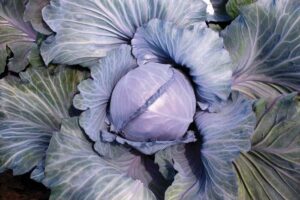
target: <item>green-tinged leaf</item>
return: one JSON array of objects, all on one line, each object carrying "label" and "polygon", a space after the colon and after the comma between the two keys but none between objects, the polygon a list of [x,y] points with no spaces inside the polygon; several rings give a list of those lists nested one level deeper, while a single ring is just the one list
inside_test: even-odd
[{"label": "green-tinged leaf", "polygon": [[0,63],[0,71],[4,71],[3,70],[4,59],[6,63],[5,51],[8,46],[13,53],[13,57],[9,59],[8,68],[10,71],[19,72],[23,70],[29,63],[27,58],[31,50],[31,48],[35,46],[36,32],[34,31],[29,23],[24,22],[23,15],[25,8],[25,4],[26,0],[2,0],[0,4],[0,50],[1,54]]},{"label": "green-tinged leaf", "polygon": [[160,151],[155,154],[155,163],[157,163],[159,167],[159,170],[166,180],[167,180],[172,183],[176,174],[176,172],[173,166],[174,165],[174,161],[173,163],[171,152],[167,150],[163,151]]},{"label": "green-tinged leaf", "polygon": [[184,146],[176,146],[166,149],[168,157],[171,157],[174,163],[174,167],[177,172],[173,184],[167,189],[166,196],[166,200],[173,200],[196,199],[201,200],[220,199],[224,199],[228,200],[237,198],[238,188],[236,175],[233,168],[232,161],[238,157],[241,152],[247,152],[250,148],[250,137],[253,132],[255,124],[255,117],[252,108],[252,102],[240,95],[234,93],[231,99],[223,107],[220,112],[216,113],[200,112],[196,114],[195,121],[202,139],[195,143],[191,143]]},{"label": "green-tinged leaf", "polygon": [[231,16],[229,17],[236,18],[239,14],[239,9],[240,9],[244,6],[255,2],[258,0],[228,0],[227,4],[226,5],[226,10],[228,14],[229,15]]},{"label": "green-tinged leaf", "polygon": [[40,54],[40,50],[39,50],[38,46],[36,46],[32,48],[30,53],[28,57],[29,62],[32,67],[45,67],[45,63],[44,63],[42,58]]},{"label": "green-tinged leaf", "polygon": [[5,68],[7,60],[7,55],[8,57],[7,51],[5,46],[0,46],[0,74],[2,74],[5,70]]},{"label": "green-tinged leaf", "polygon": [[[72,100],[73,95],[76,91],[76,87],[78,83],[83,77],[83,73],[73,70],[60,67],[53,70],[31,68],[24,72],[20,73],[21,80],[11,77],[6,77],[0,81],[0,147],[0,172],[8,169],[12,169],[15,175],[22,174],[28,172],[37,166],[41,166],[44,158],[47,147],[53,132],[59,130],[62,118],[69,118],[69,110]],[[41,171],[38,168],[34,173],[35,178]],[[38,175],[40,178],[43,175]]]},{"label": "green-tinged leaf", "polygon": [[239,199],[282,199],[295,200],[299,199],[300,193],[300,110],[299,103],[296,99],[295,94],[285,96],[281,96],[268,105],[265,101],[260,101],[255,105],[258,121],[252,140],[252,148],[250,152],[242,154],[234,163],[239,179]]},{"label": "green-tinged leaf", "polygon": [[8,69],[11,71],[16,72],[20,72],[25,69],[25,68],[29,63],[29,59],[32,49],[38,48],[37,47],[35,43],[21,42],[17,42],[19,43],[12,43],[8,45],[10,49],[13,53],[13,57],[9,59],[8,65]]},{"label": "green-tinged leaf", "polygon": [[[103,152],[100,148],[100,155],[94,151],[92,143],[88,141],[78,125],[77,118],[73,118],[72,120],[64,121],[60,133],[55,133],[51,140],[49,148],[47,152],[46,167],[46,178],[44,182],[52,191],[50,199],[62,199],[67,200],[80,199],[93,200],[97,199],[122,200],[139,200],[156,199],[155,195],[146,187],[151,185],[162,188],[164,187],[156,182],[148,182],[154,178],[148,171],[152,164],[148,165],[150,160],[146,161],[140,156],[124,151],[124,152],[117,150],[121,156],[111,159],[106,156],[108,151]],[[114,148],[116,147],[107,143],[106,148]]]},{"label": "green-tinged leaf", "polygon": [[208,23],[208,27],[213,30],[217,32],[219,32],[223,30],[223,28],[218,24],[212,23]]},{"label": "green-tinged leaf", "polygon": [[234,62],[233,79],[233,89],[240,91],[250,96],[257,98],[274,98],[282,93],[293,91],[300,91],[300,39],[299,35],[300,27],[300,1],[296,0],[260,0],[255,3],[245,6],[240,9],[240,16],[233,21],[222,34],[224,38],[225,47],[227,48]]},{"label": "green-tinged leaf", "polygon": [[154,18],[158,18],[163,20],[172,21],[181,26],[187,26],[205,20],[205,11],[206,5],[200,0],[186,0],[182,1],[174,0],[51,0],[50,5],[43,10],[43,18],[50,27],[56,33],[55,37],[50,37],[41,47],[43,58],[47,64],[52,61],[56,63],[67,64],[81,64],[89,66],[100,58],[106,56],[107,52],[118,47],[122,44],[129,44],[137,28]]},{"label": "green-tinged leaf", "polygon": [[26,7],[24,14],[24,20],[30,22],[35,30],[40,33],[47,35],[51,34],[52,32],[51,30],[43,20],[42,15],[42,10],[48,3],[49,5],[50,0],[28,0],[28,4],[27,2]]}]

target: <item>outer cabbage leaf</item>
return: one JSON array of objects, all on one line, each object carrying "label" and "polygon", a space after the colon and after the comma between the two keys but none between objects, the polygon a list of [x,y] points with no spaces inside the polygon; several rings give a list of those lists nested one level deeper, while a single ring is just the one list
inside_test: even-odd
[{"label": "outer cabbage leaf", "polygon": [[234,163],[236,171],[239,177],[239,199],[298,199],[300,195],[300,114],[299,102],[295,98],[295,94],[279,97],[268,105],[265,101],[260,101],[255,105],[258,121],[252,140],[252,148],[250,152],[242,154]]},{"label": "outer cabbage leaf", "polygon": [[[120,149],[107,151],[107,149],[112,149],[116,147],[107,143],[105,152],[100,150],[100,155],[94,151],[92,144],[87,140],[85,136],[81,131],[76,118],[63,122],[60,133],[57,133],[52,137],[47,154],[46,165],[46,178],[44,182],[52,191],[50,199],[92,199],[114,199],[118,200],[137,199],[156,199],[155,195],[147,188],[149,181],[154,179],[153,174],[147,173],[148,167],[152,168],[150,161],[143,160],[140,156],[129,153]],[[112,159],[108,158],[107,155],[121,155]],[[156,182],[152,182],[154,185],[164,187]]]},{"label": "outer cabbage leaf", "polygon": [[43,20],[42,15],[42,10],[48,3],[49,5],[50,0],[28,0],[28,2],[26,5],[26,7],[24,15],[24,20],[29,21],[32,25],[33,27],[36,31],[41,33],[47,35],[51,34],[53,32],[51,30]]},{"label": "outer cabbage leaf", "polygon": [[254,98],[265,97],[274,97],[279,95],[284,91],[300,91],[300,39],[299,35],[300,25],[300,2],[297,0],[279,0],[275,1],[271,0],[261,0],[256,3],[241,8],[240,13],[241,15],[232,22],[223,33],[224,41],[226,47],[230,53],[235,64],[233,78],[233,89],[240,91]]},{"label": "outer cabbage leaf", "polygon": [[228,14],[229,15],[233,18],[236,18],[239,14],[239,10],[244,6],[255,2],[258,0],[228,0],[227,4],[226,5],[226,10]]},{"label": "outer cabbage leaf", "polygon": [[8,65],[8,69],[11,71],[18,72],[22,71],[29,63],[27,58],[31,50],[31,48],[35,46],[36,32],[34,31],[29,23],[24,22],[23,15],[25,7],[25,0],[2,0],[0,4],[0,54],[1,52],[0,61],[0,74],[4,71],[8,54],[7,55],[6,48],[9,47],[13,54],[13,57],[9,59]]},{"label": "outer cabbage leaf", "polygon": [[163,199],[165,191],[170,184],[165,180],[163,175],[160,173],[157,163],[156,165],[152,158],[141,154],[135,151],[131,151],[123,145],[119,145],[118,143],[108,142],[110,143],[104,142],[99,138],[94,145],[94,149],[102,156],[108,159],[113,164],[116,166],[122,171],[132,178],[142,181],[144,185],[148,187],[155,194],[158,199]]},{"label": "outer cabbage leaf", "polygon": [[133,53],[138,60],[138,64],[144,64],[149,62],[168,63],[179,65],[181,69],[187,69],[193,81],[196,90],[197,100],[203,104],[202,108],[210,106],[228,98],[230,91],[232,70],[231,61],[228,52],[224,49],[222,40],[217,33],[200,25],[195,26],[193,30],[187,29],[179,28],[174,24],[156,19],[152,20],[146,25],[138,29],[132,41],[133,49]]},{"label": "outer cabbage leaf", "polygon": [[228,0],[210,0],[210,2],[213,8],[213,13],[209,13],[208,17],[207,18],[208,21],[215,21],[217,22],[230,21],[231,18],[230,17],[227,13],[226,10],[226,2],[227,4]]},{"label": "outer cabbage leaf", "polygon": [[95,66],[91,67],[91,78],[81,82],[78,87],[80,94],[76,95],[73,101],[75,107],[81,110],[85,110],[80,117],[80,125],[85,131],[90,138],[95,141],[99,138],[100,130],[107,128],[106,122],[107,116],[107,108],[111,95],[115,86],[120,79],[129,71],[137,67],[137,63],[131,54],[131,47],[127,45],[123,45],[119,48],[111,51],[106,58],[101,59],[99,63]]},{"label": "outer cabbage leaf", "polygon": [[12,169],[15,175],[23,174],[35,168],[32,174],[33,178],[39,181],[43,178],[43,161],[48,144],[54,131],[58,131],[60,127],[61,119],[69,116],[69,109],[72,97],[76,90],[76,86],[83,77],[82,73],[69,69],[61,68],[55,69],[58,71],[30,69],[25,72],[20,73],[21,80],[17,80],[9,77],[0,80],[0,153],[0,172],[8,169]]},{"label": "outer cabbage leaf", "polygon": [[151,19],[156,18],[175,22],[179,25],[184,26],[190,25],[201,20],[205,20],[205,12],[206,6],[201,0],[186,0],[184,1],[172,0],[83,0],[51,0],[51,5],[46,7],[43,11],[43,18],[53,31],[57,33],[55,37],[50,37],[42,46],[42,54],[44,59],[47,64],[52,61],[56,63],[71,64],[77,64],[90,65],[101,57],[106,56],[107,52],[118,47],[122,44],[129,44],[137,28],[147,22]]},{"label": "outer cabbage leaf", "polygon": [[8,56],[7,51],[5,47],[0,47],[0,74],[2,74],[5,70],[6,63],[7,57]]},{"label": "outer cabbage leaf", "polygon": [[240,152],[244,152],[250,150],[250,137],[253,132],[255,124],[255,117],[252,108],[252,102],[235,93],[219,113],[199,112],[196,116],[196,124],[202,137],[202,141],[184,146],[177,146],[167,149],[174,162],[174,169],[178,172],[173,183],[168,189],[166,193],[166,199],[206,199],[236,199],[238,190],[236,175],[233,168],[232,161],[239,156]]}]

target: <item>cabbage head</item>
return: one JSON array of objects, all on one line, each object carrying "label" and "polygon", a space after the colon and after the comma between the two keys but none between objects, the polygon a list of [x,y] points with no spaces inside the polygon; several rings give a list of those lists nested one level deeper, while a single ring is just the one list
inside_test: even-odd
[{"label": "cabbage head", "polygon": [[135,141],[170,141],[182,138],[192,121],[195,113],[196,105],[195,95],[192,86],[187,78],[178,70],[174,69],[168,65],[148,63],[129,72],[118,82],[113,91],[110,103],[110,115],[113,125],[118,132],[123,132],[125,138]]}]

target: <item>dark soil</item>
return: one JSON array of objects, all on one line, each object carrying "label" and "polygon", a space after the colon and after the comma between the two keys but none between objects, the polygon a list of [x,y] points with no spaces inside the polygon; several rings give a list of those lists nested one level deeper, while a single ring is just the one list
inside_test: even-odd
[{"label": "dark soil", "polygon": [[23,175],[19,176],[13,176],[11,172],[6,172],[1,174],[0,175],[0,200],[47,200],[49,199],[50,191],[41,184],[38,183],[30,179],[30,175],[28,174]]}]

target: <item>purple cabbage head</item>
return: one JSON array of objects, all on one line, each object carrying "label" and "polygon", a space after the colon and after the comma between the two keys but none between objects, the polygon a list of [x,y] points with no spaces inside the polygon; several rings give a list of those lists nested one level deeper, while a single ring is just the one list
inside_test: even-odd
[{"label": "purple cabbage head", "polygon": [[112,94],[110,105],[110,117],[113,127],[117,132],[121,132],[125,138],[134,141],[169,141],[179,139],[185,134],[190,124],[193,120],[196,108],[196,101],[194,92],[191,84],[184,74],[178,70],[173,68],[169,65],[150,63],[141,66],[127,73],[117,84]]}]

